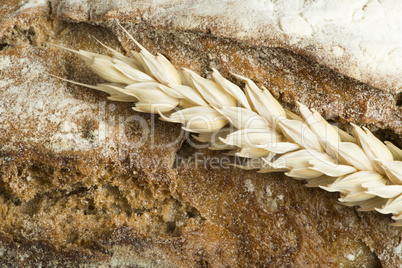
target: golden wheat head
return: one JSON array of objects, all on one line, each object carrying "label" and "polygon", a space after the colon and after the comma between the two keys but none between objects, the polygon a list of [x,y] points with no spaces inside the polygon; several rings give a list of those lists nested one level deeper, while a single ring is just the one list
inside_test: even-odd
[{"label": "golden wheat head", "polygon": [[[360,210],[375,210],[384,214],[393,213],[394,225],[402,226],[402,150],[389,142],[382,143],[367,129],[353,125],[353,135],[348,134],[325,121],[318,112],[298,102],[301,117],[283,108],[265,87],[261,89],[250,79],[232,74],[245,82],[244,91],[223,77],[216,69],[212,70],[211,79],[205,79],[189,69],[178,70],[161,54],[153,55],[137,42],[126,30],[122,28],[136,44],[140,48],[140,52],[132,51],[128,57],[110,48],[112,57],[80,50],[68,49],[77,55],[97,74],[108,82],[94,86],[71,82],[109,93],[109,100],[128,102],[135,102],[133,109],[140,112],[160,114],[162,120],[183,124],[184,130],[198,134],[195,138],[203,142],[211,142],[211,149],[220,150],[230,150],[230,154],[246,158],[250,160],[237,167],[247,169],[256,169],[260,172],[286,172],[287,176],[300,180],[306,180],[309,187],[319,187],[330,192],[341,192],[340,202],[349,206],[358,206]],[[218,131],[228,124],[232,126],[230,133]]]}]

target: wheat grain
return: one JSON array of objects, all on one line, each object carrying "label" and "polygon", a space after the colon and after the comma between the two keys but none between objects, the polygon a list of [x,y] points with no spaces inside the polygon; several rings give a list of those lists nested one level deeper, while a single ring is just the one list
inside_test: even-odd
[{"label": "wheat grain", "polygon": [[[133,109],[140,112],[160,114],[162,120],[171,122],[182,123],[184,130],[200,134],[194,137],[203,142],[211,142],[211,149],[220,150],[230,150],[230,154],[250,159],[242,165],[233,165],[245,169],[256,169],[260,172],[286,172],[287,176],[307,181],[308,187],[319,187],[328,191],[341,193],[340,201],[349,206],[359,206],[360,210],[376,210],[383,214],[393,213],[394,225],[402,226],[402,150],[389,142],[383,143],[369,131],[353,124],[353,137],[326,122],[318,112],[298,102],[302,118],[283,108],[265,87],[261,89],[250,79],[232,74],[245,82],[244,92],[236,85],[222,77],[217,70],[213,69],[210,80],[203,78],[191,70],[185,69],[178,71],[163,55],[154,56],[143,47],[122,27],[136,45],[140,48],[140,52],[132,51],[129,57],[107,47],[113,53],[112,57],[94,53],[69,49],[84,61],[99,76],[110,82],[94,86],[71,82],[109,93],[109,99],[117,101],[136,102]],[[215,133],[229,123],[233,125],[235,131]]]}]

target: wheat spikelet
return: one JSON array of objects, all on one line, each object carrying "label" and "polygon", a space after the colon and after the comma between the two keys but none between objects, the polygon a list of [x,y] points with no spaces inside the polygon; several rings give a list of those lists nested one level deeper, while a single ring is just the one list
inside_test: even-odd
[{"label": "wheat spikelet", "polygon": [[[67,49],[78,55],[96,74],[110,82],[94,86],[71,82],[109,93],[109,99],[117,101],[135,102],[133,109],[140,112],[160,114],[162,120],[183,124],[183,130],[200,134],[194,138],[200,141],[212,143],[210,149],[221,150],[231,150],[230,154],[248,158],[249,161],[238,167],[246,169],[256,169],[260,172],[286,172],[287,176],[300,180],[307,180],[307,187],[319,187],[330,192],[340,192],[341,196],[340,201],[349,206],[359,206],[359,210],[376,210],[383,214],[393,213],[394,225],[402,226],[402,150],[389,142],[383,143],[374,136],[369,130],[353,125],[353,137],[325,121],[318,112],[298,103],[302,118],[283,108],[265,87],[261,89],[250,79],[232,74],[245,82],[244,91],[223,77],[214,68],[211,74],[212,79],[206,79],[188,69],[178,70],[162,55],[154,56],[143,47],[122,27],[139,48],[140,52],[132,51],[129,57],[107,47],[113,53],[112,57],[80,50]],[[218,131],[230,123],[234,128],[230,133]]]}]

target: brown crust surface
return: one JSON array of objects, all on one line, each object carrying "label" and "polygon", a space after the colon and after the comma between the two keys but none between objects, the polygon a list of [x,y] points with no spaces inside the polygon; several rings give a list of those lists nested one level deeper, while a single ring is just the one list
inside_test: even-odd
[{"label": "brown crust surface", "polygon": [[[90,35],[121,51],[132,48],[132,44],[110,20],[120,18],[137,39],[153,53],[161,52],[177,66],[190,68],[202,74],[215,67],[230,79],[229,70],[244,75],[269,88],[284,105],[292,109],[296,100],[315,108],[327,118],[342,125],[352,122],[367,125],[383,138],[401,139],[400,109],[395,106],[394,95],[343,76],[296,53],[282,48],[270,48],[235,40],[216,34],[183,29],[179,30],[152,25],[145,21],[130,22],[131,15],[122,16],[119,12],[109,11],[105,17],[86,17],[76,10],[67,9],[56,1],[52,5],[16,13],[0,22],[0,62],[2,77],[0,88],[1,108],[0,137],[0,264],[13,266],[60,265],[76,266],[179,267],[305,267],[312,266],[335,267],[398,267],[401,262],[401,231],[389,225],[390,217],[373,212],[360,212],[337,203],[338,195],[304,187],[303,183],[287,178],[282,174],[263,174],[218,166],[226,158],[222,153],[189,146],[178,125],[160,121],[154,116],[133,112],[131,104],[108,101],[105,94],[65,83],[45,74],[50,73],[77,81],[92,84],[101,81],[73,55],[44,43],[48,42],[78,49],[107,53]],[[10,3],[1,12],[16,10],[15,3]]]}]

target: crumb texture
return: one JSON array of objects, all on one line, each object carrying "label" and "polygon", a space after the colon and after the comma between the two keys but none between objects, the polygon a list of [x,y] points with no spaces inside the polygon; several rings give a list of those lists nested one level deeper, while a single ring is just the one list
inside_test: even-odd
[{"label": "crumb texture", "polygon": [[[101,53],[109,53],[96,39],[125,54],[135,47],[112,21],[118,18],[138,40],[153,53],[160,52],[172,61],[175,66],[189,68],[205,76],[214,67],[234,83],[240,83],[229,72],[246,76],[267,87],[284,106],[296,112],[295,102],[299,101],[318,110],[325,118],[347,130],[349,122],[367,126],[383,140],[391,140],[400,145],[402,130],[400,103],[395,100],[400,80],[387,80],[380,63],[376,63],[379,71],[374,73],[367,67],[375,57],[383,57],[384,49],[372,47],[373,55],[361,62],[365,49],[354,43],[351,29],[335,28],[337,21],[353,21],[357,33],[361,21],[368,20],[370,12],[377,14],[380,9],[392,20],[388,3],[355,2],[353,9],[344,10],[341,2],[327,6],[319,1],[294,4],[292,9],[286,5],[276,5],[266,1],[223,1],[213,8],[208,1],[152,1],[115,1],[100,5],[97,1],[8,1],[0,9],[0,266],[143,267],[282,267],[289,265],[296,267],[398,267],[402,261],[402,231],[390,226],[390,217],[375,213],[360,212],[337,204],[338,195],[305,187],[303,183],[287,178],[282,174],[257,174],[251,171],[219,167],[218,163],[225,157],[221,152],[211,151],[204,146],[193,147],[178,125],[160,121],[156,116],[134,112],[130,103],[117,103],[106,99],[107,95],[53,78],[50,74],[89,84],[103,82],[71,53],[50,45],[49,43]],[[390,75],[397,75],[399,62],[389,58]],[[379,38],[377,29],[365,38]],[[394,23],[389,23],[386,34],[392,33]],[[394,36],[389,49],[400,41]],[[327,52],[341,60],[332,61]],[[346,40],[334,40],[344,34]],[[351,75],[352,69],[361,76]],[[329,49],[319,44],[331,44]]]}]

